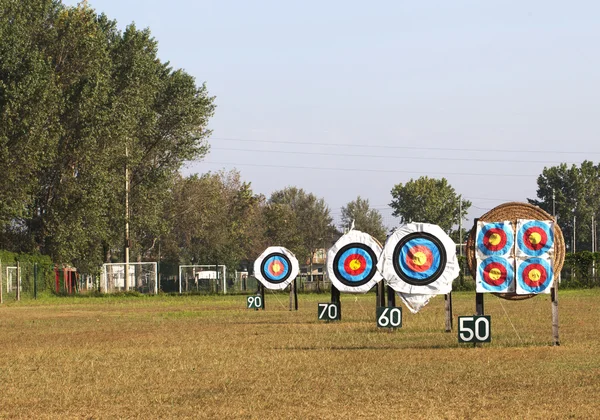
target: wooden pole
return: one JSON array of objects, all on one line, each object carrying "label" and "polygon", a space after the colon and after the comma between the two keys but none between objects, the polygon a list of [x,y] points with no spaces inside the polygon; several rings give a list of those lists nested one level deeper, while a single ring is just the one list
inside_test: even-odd
[{"label": "wooden pole", "polygon": [[558,304],[557,287],[552,285],[551,290],[552,314],[552,322],[553,344],[555,346],[560,346],[559,337],[559,321]]},{"label": "wooden pole", "polygon": [[[396,295],[394,290],[389,286],[387,286],[387,297],[388,301],[387,306],[390,307],[395,307],[396,305]],[[382,283],[384,282],[379,282]]]},{"label": "wooden pole", "polygon": [[341,306],[340,293],[338,289],[332,284],[331,287],[331,303],[336,303],[338,304],[339,314],[339,320],[341,320],[341,316],[342,310]]},{"label": "wooden pole", "polygon": [[34,263],[34,299],[37,299],[37,286],[38,268],[38,264],[36,263]]},{"label": "wooden pole", "polygon": [[20,294],[21,283],[20,279],[21,273],[20,267],[20,263],[21,262],[17,261],[17,274],[16,272],[17,278],[17,283],[16,296],[16,300],[19,301],[21,297]]},{"label": "wooden pole", "polygon": [[377,283],[376,290],[376,306],[379,307],[384,307],[385,305],[385,286],[383,281],[379,281],[381,282]]},{"label": "wooden pole", "polygon": [[298,310],[298,299],[297,288],[296,279],[295,277],[293,281],[294,295],[294,307],[297,312]]},{"label": "wooden pole", "polygon": [[480,316],[484,315],[484,294],[482,293],[476,293],[476,315]]},{"label": "wooden pole", "polygon": [[451,292],[449,293],[444,295],[445,301],[445,332],[451,332],[452,330],[453,325],[452,304],[452,296]]},{"label": "wooden pole", "polygon": [[260,294],[262,302],[262,308],[264,311],[266,307],[265,298],[265,289],[264,285],[260,284]]},{"label": "wooden pole", "polygon": [[2,263],[0,259],[0,304],[4,303],[3,302],[3,291],[2,272]]}]

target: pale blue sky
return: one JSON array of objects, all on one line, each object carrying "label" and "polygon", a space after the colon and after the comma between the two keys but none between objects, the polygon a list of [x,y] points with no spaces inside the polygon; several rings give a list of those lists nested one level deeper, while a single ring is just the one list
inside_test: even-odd
[{"label": "pale blue sky", "polygon": [[447,178],[457,191],[474,203],[469,217],[474,217],[507,200],[523,201],[536,195],[536,179],[546,165],[600,159],[598,112],[600,108],[600,2],[592,1],[336,1],[295,1],[89,0],[91,6],[117,20],[121,29],[134,20],[138,27],[149,27],[159,43],[159,56],[195,76],[199,84],[205,81],[211,94],[216,96],[217,111],[209,126],[214,132],[211,152],[204,161],[188,165],[186,173],[237,167],[257,192],[269,195],[273,191],[293,184],[326,199],[337,219],[341,207],[360,194],[381,210],[389,226],[397,224],[387,207],[393,185],[424,175]]}]

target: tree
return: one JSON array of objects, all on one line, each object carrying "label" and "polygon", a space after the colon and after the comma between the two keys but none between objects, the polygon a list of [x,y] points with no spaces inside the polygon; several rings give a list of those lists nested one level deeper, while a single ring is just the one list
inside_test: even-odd
[{"label": "tree", "polygon": [[449,234],[451,234],[454,226],[458,225],[460,220],[465,218],[471,203],[470,201],[462,199],[455,191],[445,178],[435,179],[425,176],[415,180],[411,180],[404,185],[400,183],[394,186],[391,193],[393,199],[390,205],[394,210],[393,215],[400,218],[401,223],[420,222],[436,224]]},{"label": "tree", "polygon": [[370,234],[383,243],[386,239],[387,234],[383,222],[382,216],[377,210],[370,208],[369,201],[358,196],[356,200],[350,202],[341,209],[341,216],[342,222],[345,227],[350,226],[353,222],[356,229]]},{"label": "tree", "polygon": [[537,180],[537,199],[528,199],[529,203],[539,207],[551,214],[556,214],[557,221],[565,236],[567,248],[573,250],[574,227],[575,227],[576,249],[591,249],[591,220],[593,216],[597,221],[600,216],[600,165],[595,165],[589,161],[584,161],[580,166],[563,164],[543,169]]}]

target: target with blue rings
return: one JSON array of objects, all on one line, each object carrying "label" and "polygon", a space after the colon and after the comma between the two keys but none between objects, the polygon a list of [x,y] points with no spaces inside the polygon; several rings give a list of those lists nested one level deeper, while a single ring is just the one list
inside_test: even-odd
[{"label": "target with blue rings", "polygon": [[414,232],[403,237],[398,243],[394,249],[393,256],[393,266],[396,273],[402,280],[409,284],[419,286],[431,284],[439,278],[443,273],[446,265],[447,257],[445,249],[440,240],[435,236],[426,232]]},{"label": "target with blue rings", "polygon": [[476,243],[478,251],[485,256],[495,256],[506,255],[510,253],[514,244],[514,235],[511,223],[509,222],[493,222],[491,223],[485,223],[478,231]]},{"label": "target with blue rings", "polygon": [[489,292],[506,292],[511,286],[514,280],[514,275],[513,262],[504,257],[489,257],[479,263],[478,270],[477,285]]},{"label": "target with blue rings", "polygon": [[272,283],[281,283],[287,280],[291,273],[291,263],[288,257],[281,253],[271,253],[264,258],[260,268],[261,273],[264,279]]},{"label": "target with blue rings", "polygon": [[517,241],[518,249],[527,256],[538,257],[548,253],[554,244],[554,234],[551,223],[535,220],[531,220],[519,225],[517,236]]},{"label": "target with blue rings", "polygon": [[370,247],[361,243],[350,243],[341,248],[335,255],[333,263],[333,270],[337,279],[346,286],[355,287],[363,285],[369,282],[376,273],[377,257]]},{"label": "target with blue rings", "polygon": [[535,258],[529,258],[519,263],[517,270],[517,293],[522,292],[528,294],[536,294],[544,292],[550,287],[554,279],[553,268],[547,259],[533,257]]}]

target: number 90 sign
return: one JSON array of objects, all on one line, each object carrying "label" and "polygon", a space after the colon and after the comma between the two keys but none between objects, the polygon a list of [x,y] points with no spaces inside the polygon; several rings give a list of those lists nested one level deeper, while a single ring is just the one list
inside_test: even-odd
[{"label": "number 90 sign", "polygon": [[458,318],[459,323],[458,332],[458,339],[459,343],[472,343],[491,342],[491,316],[462,316]]},{"label": "number 90 sign", "polygon": [[263,306],[263,301],[261,295],[256,295],[258,296],[248,296],[247,299],[247,308],[250,309],[261,309]]}]

